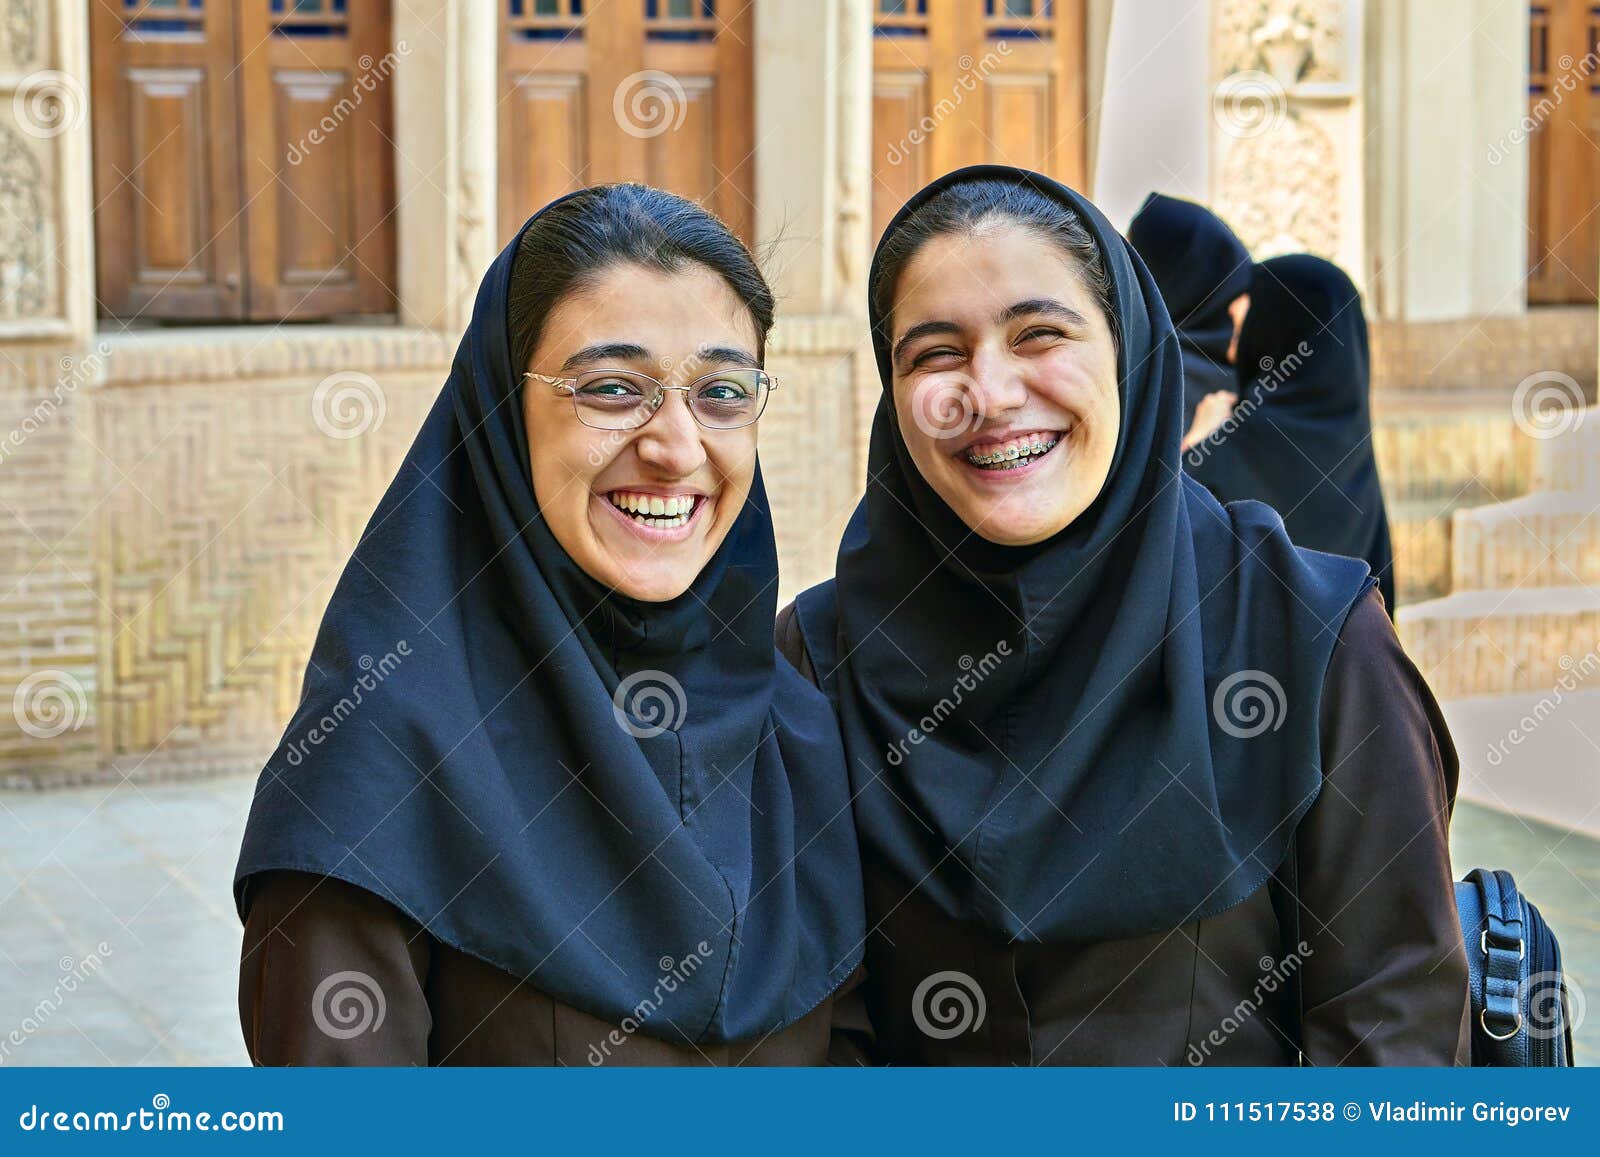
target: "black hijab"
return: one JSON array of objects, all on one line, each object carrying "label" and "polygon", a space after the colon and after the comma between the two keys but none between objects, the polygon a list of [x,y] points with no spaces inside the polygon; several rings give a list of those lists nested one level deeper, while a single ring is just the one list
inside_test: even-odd
[{"label": "black hijab", "polygon": [[1090,507],[1057,536],[1028,549],[996,546],[971,533],[915,470],[891,406],[888,320],[875,313],[870,320],[883,390],[871,433],[868,490],[844,534],[835,579],[800,596],[800,626],[820,679],[840,706],[865,864],[904,891],[919,890],[945,913],[1023,941],[1088,942],[1162,931],[1229,907],[1253,892],[1281,861],[1294,825],[1321,787],[1318,706],[1331,653],[1347,612],[1371,585],[1364,563],[1295,548],[1270,508],[1251,502],[1224,508],[1179,468],[1181,414],[1179,345],[1155,284],[1132,249],[1087,200],[1046,177],[1007,167],[981,165],[945,176],[912,198],[887,228],[889,237],[926,201],[957,182],[981,177],[1026,185],[1079,215],[1102,253],[1113,285],[1111,321],[1119,337],[1121,428],[1107,483]]},{"label": "black hijab", "polygon": [[1234,332],[1228,305],[1251,288],[1251,258],[1247,249],[1224,221],[1199,204],[1153,192],[1130,224],[1127,237],[1153,275],[1177,331],[1182,353],[1185,403],[1184,422],[1187,431],[1199,401],[1211,391],[1236,389],[1236,373],[1226,354]]},{"label": "black hijab", "polygon": [[1184,458],[1189,470],[1223,502],[1252,497],[1278,509],[1292,538],[1304,547],[1366,559],[1392,616],[1395,608],[1392,552],[1388,521],[1372,445],[1367,327],[1357,290],[1343,270],[1322,258],[1300,254],[1270,259],[1258,267],[1251,286],[1251,306],[1240,334],[1238,388],[1240,402],[1231,421],[1213,436],[1191,448]]},{"label": "black hijab", "polygon": [[831,993],[859,962],[864,929],[860,874],[838,728],[826,699],[776,656],[772,641],[777,572],[774,538],[760,476],[727,538],[687,593],[668,603],[637,603],[603,588],[572,562],[538,514],[507,326],[508,286],[522,230],[489,268],[448,380],[342,576],[318,633],[299,708],[259,781],[234,882],[242,916],[251,874],[287,868],[341,878],[384,897],[437,938],[593,1015],[678,1043],[742,1040],[790,1025]]}]

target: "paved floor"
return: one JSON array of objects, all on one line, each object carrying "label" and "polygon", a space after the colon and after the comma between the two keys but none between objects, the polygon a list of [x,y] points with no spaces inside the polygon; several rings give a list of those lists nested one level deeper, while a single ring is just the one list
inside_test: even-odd
[{"label": "paved floor", "polygon": [[[253,779],[235,779],[201,784],[81,789],[34,793],[0,793],[0,1065],[146,1065],[246,1063],[236,1013],[236,972],[240,938],[229,886]],[[1474,866],[1509,867],[1558,931],[1575,988],[1598,1003],[1578,1032],[1581,1064],[1600,1064],[1600,840],[1464,801],[1456,812],[1453,853],[1458,874]]]}]

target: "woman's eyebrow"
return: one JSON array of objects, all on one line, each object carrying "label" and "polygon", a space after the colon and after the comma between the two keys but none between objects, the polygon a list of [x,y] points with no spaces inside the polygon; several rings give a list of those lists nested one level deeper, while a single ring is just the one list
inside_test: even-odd
[{"label": "woman's eyebrow", "polygon": [[948,321],[931,320],[918,323],[910,327],[894,345],[890,359],[895,362],[899,361],[907,345],[920,338],[936,334],[955,334],[961,331],[954,322]]},{"label": "woman's eyebrow", "polygon": [[1055,299],[1043,298],[1036,298],[1015,303],[1004,310],[997,316],[997,323],[1002,324],[1026,316],[1041,316],[1051,317],[1076,327],[1088,326],[1087,319],[1078,311]]},{"label": "woman's eyebrow", "polygon": [[721,346],[702,346],[694,355],[695,360],[703,363],[733,365],[748,368],[760,368],[760,364],[753,354],[741,347]]},{"label": "woman's eyebrow", "polygon": [[619,342],[601,342],[582,347],[567,358],[560,369],[569,370],[579,365],[601,361],[650,361],[650,352],[637,343]]}]

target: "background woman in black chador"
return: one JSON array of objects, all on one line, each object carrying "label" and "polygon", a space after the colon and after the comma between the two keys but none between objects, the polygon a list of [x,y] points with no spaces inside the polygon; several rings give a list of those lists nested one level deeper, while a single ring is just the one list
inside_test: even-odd
[{"label": "background woman in black chador", "polygon": [[1279,511],[1293,540],[1304,547],[1361,558],[1369,563],[1391,617],[1395,606],[1393,564],[1389,526],[1372,443],[1367,326],[1357,289],[1341,269],[1320,257],[1302,254],[1272,258],[1255,268],[1250,309],[1239,336],[1239,402],[1218,426],[1186,449],[1184,466],[1223,502],[1248,498],[1263,501]]},{"label": "background woman in black chador", "polygon": [[309,664],[301,705],[259,782],[234,885],[245,930],[239,1004],[247,1045],[257,1063],[647,1064],[818,1063],[827,1057],[835,994],[858,967],[863,933],[859,867],[838,730],[825,698],[776,657],[771,638],[777,576],[773,535],[756,457],[756,424],[771,382],[760,369],[774,301],[748,253],[720,222],[681,198],[626,184],[580,191],[550,205],[526,225],[488,271],[449,379],[335,590]]},{"label": "background woman in black chador", "polygon": [[[1040,175],[990,165],[949,174],[914,197],[889,226],[874,258],[869,309],[883,395],[873,424],[867,493],[845,532],[834,580],[805,593],[777,624],[782,648],[836,700],[845,737],[867,888],[867,991],[877,1059],[906,1063],[1285,1063],[1297,1026],[1311,1063],[1455,1063],[1468,1057],[1466,968],[1454,904],[1446,834],[1458,764],[1434,699],[1398,644],[1363,562],[1296,548],[1269,507],[1247,502],[1223,507],[1180,469],[1180,347],[1151,277],[1130,247],[1085,199]],[[1271,877],[1297,868],[1300,939],[1280,929]],[[1287,977],[1302,977],[1304,1021],[1290,1015]]]},{"label": "background woman in black chador", "polygon": [[1153,275],[1177,331],[1183,364],[1185,443],[1199,420],[1199,432],[1209,431],[1225,414],[1237,391],[1235,366],[1240,327],[1251,306],[1252,261],[1248,249],[1224,221],[1200,204],[1152,192],[1128,227],[1128,239]]}]

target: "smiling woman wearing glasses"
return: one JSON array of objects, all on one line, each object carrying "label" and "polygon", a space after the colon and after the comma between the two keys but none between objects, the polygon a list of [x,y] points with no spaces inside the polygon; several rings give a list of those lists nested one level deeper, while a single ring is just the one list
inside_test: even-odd
[{"label": "smiling woman wearing glasses", "polygon": [[756,453],[757,422],[775,382],[761,367],[774,300],[749,253],[715,218],[680,197],[622,184],[575,192],[535,215],[487,272],[449,380],[335,590],[308,668],[301,704],[261,777],[234,883],[244,934],[239,1003],[247,1046],[256,1063],[493,1064],[805,1064],[825,1061],[865,939],[861,883],[841,740],[826,699],[776,655],[771,635],[778,581],[774,541]]}]

